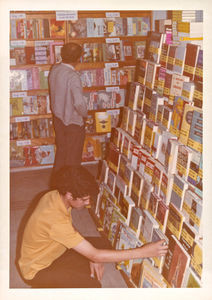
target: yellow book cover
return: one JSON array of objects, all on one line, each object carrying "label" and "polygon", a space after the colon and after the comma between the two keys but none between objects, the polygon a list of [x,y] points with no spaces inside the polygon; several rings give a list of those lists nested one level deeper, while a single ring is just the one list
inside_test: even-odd
[{"label": "yellow book cover", "polygon": [[96,112],[95,115],[96,127],[96,131],[97,133],[110,132],[111,130],[111,115],[110,115],[106,112]]}]

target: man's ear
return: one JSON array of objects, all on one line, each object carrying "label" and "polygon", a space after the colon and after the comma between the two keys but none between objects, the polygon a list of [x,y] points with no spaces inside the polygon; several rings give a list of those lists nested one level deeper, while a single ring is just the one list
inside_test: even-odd
[{"label": "man's ear", "polygon": [[72,193],[68,192],[66,192],[65,197],[67,200],[73,200],[73,198]]}]

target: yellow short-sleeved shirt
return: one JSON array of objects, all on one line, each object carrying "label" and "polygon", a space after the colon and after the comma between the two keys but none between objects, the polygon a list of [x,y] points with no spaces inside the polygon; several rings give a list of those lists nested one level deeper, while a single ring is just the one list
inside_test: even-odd
[{"label": "yellow short-sleeved shirt", "polygon": [[19,264],[21,272],[24,278],[28,280],[32,279],[38,271],[47,267],[56,259],[64,253],[67,248],[71,248],[79,244],[84,238],[72,227],[71,208],[67,210],[58,191],[54,190],[47,193],[41,198],[36,208],[29,219],[24,232],[21,250],[21,256],[19,260]]}]

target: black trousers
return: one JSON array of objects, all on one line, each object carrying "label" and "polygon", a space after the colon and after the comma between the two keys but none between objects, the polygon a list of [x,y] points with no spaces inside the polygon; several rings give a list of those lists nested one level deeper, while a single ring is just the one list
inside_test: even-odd
[{"label": "black trousers", "polygon": [[79,165],[81,164],[83,148],[84,144],[85,136],[85,130],[84,126],[80,126],[73,124],[66,126],[63,123],[60,119],[54,116],[53,115],[53,120],[55,132],[56,150],[54,166],[54,171],[58,170],[62,167],[66,165],[72,166],[75,165]]},{"label": "black trousers", "polygon": [[[101,283],[95,278],[90,278],[90,268],[88,259],[79,254],[73,250],[67,250],[64,254],[57,259],[48,267],[44,269],[39,271],[32,280],[25,280],[25,283],[33,288],[101,288]],[[96,247],[99,248],[108,248],[108,242],[101,238],[95,237],[86,238]]]}]

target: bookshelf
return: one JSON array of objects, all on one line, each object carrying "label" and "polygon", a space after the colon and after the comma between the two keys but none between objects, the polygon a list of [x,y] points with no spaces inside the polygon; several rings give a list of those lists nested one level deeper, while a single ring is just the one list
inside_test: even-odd
[{"label": "bookshelf", "polygon": [[[101,132],[95,131],[97,113],[105,112],[110,115],[112,127],[117,125],[119,115],[124,104],[127,84],[134,80],[136,59],[144,55],[148,32],[152,27],[152,11],[104,11],[79,11],[70,18],[69,11],[64,11],[62,17],[59,11],[11,11],[10,16],[10,111],[11,121],[10,125],[11,143],[11,154],[13,158],[11,165],[11,170],[25,169],[49,166],[49,162],[43,165],[37,164],[29,166],[24,163],[24,157],[20,157],[24,147],[46,146],[51,145],[52,150],[54,145],[54,133],[51,127],[51,134],[43,137],[33,136],[35,130],[28,125],[35,124],[37,120],[44,119],[50,121],[52,117],[51,113],[48,86],[48,74],[52,64],[60,62],[60,49],[64,43],[73,42],[80,44],[88,55],[82,58],[76,69],[81,74],[83,89],[88,105],[89,113],[86,136],[94,153],[99,152],[96,158],[94,154],[94,162],[104,158],[106,146],[111,129]],[[26,126],[30,131],[22,140],[21,125]],[[84,163],[88,154],[85,146]],[[80,30],[77,34],[73,34],[73,28]],[[82,28],[84,33],[80,35],[79,33]],[[93,30],[96,24],[98,31]],[[52,165],[52,156],[50,162]]]},{"label": "bookshelf", "polygon": [[[135,287],[139,288],[154,287],[178,288],[191,287],[202,287],[203,283],[202,244],[203,240],[202,221],[203,198],[202,193],[202,129],[203,115],[202,79],[203,33],[202,29],[203,21],[202,11],[167,11],[167,19],[155,20],[155,31],[149,34],[145,58],[137,60],[135,81],[128,85],[128,91],[120,125],[112,131],[107,159],[103,162],[100,174],[101,188],[96,204],[95,213],[99,221],[99,225],[115,249],[128,249],[140,246],[144,243],[153,242],[164,238],[169,244],[169,249],[166,256],[162,259],[157,258],[122,262],[118,266],[131,283],[132,279]],[[137,244],[132,239],[132,228],[137,234]],[[141,209],[141,214],[135,213],[135,209]],[[197,263],[197,252],[200,258]],[[120,232],[121,227],[126,228]],[[117,235],[119,240],[117,244]]]}]

